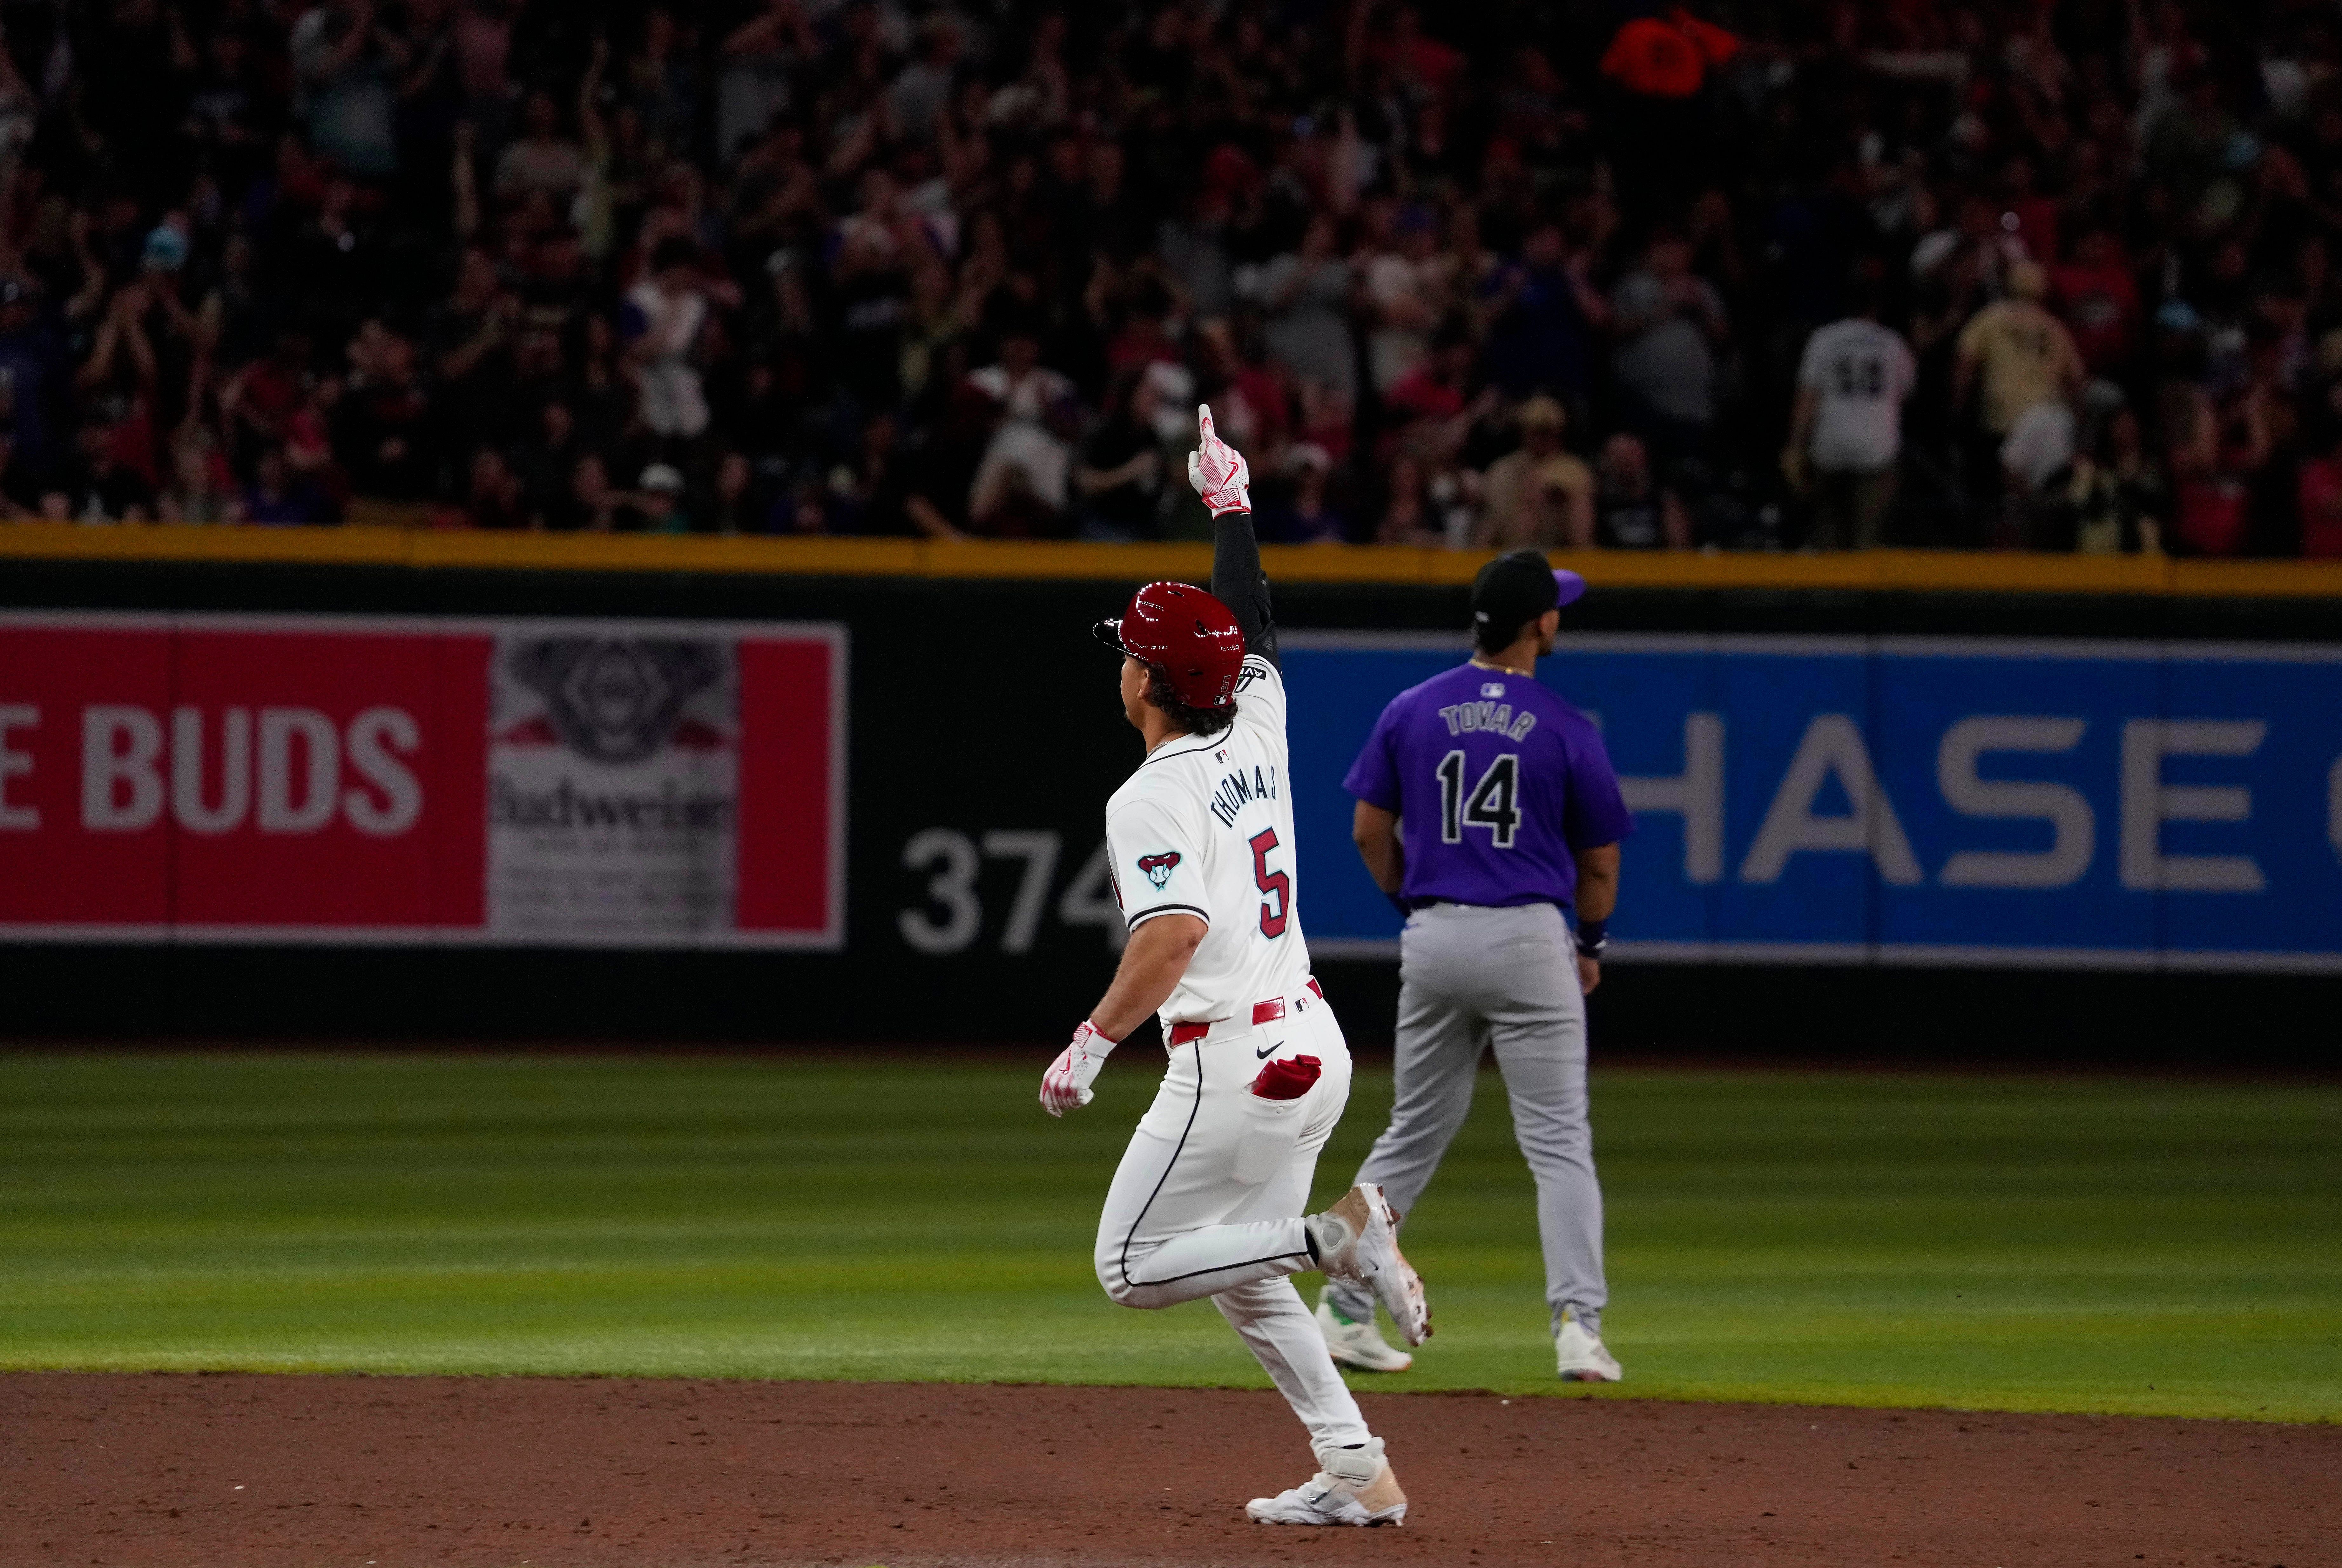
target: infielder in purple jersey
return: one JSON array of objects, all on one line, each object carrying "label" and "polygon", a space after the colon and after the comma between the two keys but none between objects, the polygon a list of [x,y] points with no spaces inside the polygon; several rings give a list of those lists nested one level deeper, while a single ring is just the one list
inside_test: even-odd
[{"label": "infielder in purple jersey", "polygon": [[[1395,1212],[1411,1212],[1468,1111],[1480,1057],[1492,1049],[1508,1088],[1517,1141],[1534,1174],[1559,1374],[1567,1381],[1617,1381],[1622,1373],[1599,1337],[1606,1291],[1602,1255],[1602,1204],[1588,1124],[1585,994],[1597,984],[1606,924],[1616,899],[1619,842],[1634,827],[1598,732],[1591,721],[1535,678],[1536,659],[1552,651],[1563,605],[1585,592],[1584,580],[1526,550],[1491,561],[1473,584],[1476,649],[1468,663],[1401,694],[1388,704],[1344,784],[1355,799],[1354,838],[1375,881],[1405,907],[1393,1115],[1356,1177],[1380,1185]],[[1360,1370],[1404,1371],[1413,1361],[1376,1331],[1374,1293],[1336,1280],[1323,1293],[1316,1317],[1336,1361]]]}]

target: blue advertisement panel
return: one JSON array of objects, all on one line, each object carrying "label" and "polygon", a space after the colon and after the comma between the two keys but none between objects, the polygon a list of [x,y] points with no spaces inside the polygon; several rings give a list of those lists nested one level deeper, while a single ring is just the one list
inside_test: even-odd
[{"label": "blue advertisement panel", "polygon": [[[1599,724],[1638,829],[1626,846],[1613,954],[1632,960],[2342,971],[2342,646],[1968,639],[1588,634],[1564,638],[1539,676]],[[1286,653],[1296,813],[1308,882],[1300,907],[1313,950],[1337,956],[1395,951],[1399,921],[1349,848],[1351,802],[1339,783],[1386,702],[1466,656],[1460,639],[1407,634],[1290,634]]]}]

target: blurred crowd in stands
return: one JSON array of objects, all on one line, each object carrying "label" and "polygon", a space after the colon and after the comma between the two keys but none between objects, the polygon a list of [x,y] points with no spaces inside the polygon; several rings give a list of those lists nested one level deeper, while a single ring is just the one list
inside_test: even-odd
[{"label": "blurred crowd in stands", "polygon": [[302,524],[403,503],[451,526],[1131,540],[1202,535],[1207,524],[1183,478],[1198,401],[1250,459],[1263,534],[1278,541],[1640,548],[1946,547],[2342,555],[2342,25],[2326,0],[1706,3],[1691,10],[1590,0],[1185,0],[1049,6],[1019,0],[0,0],[0,508],[11,518]]}]

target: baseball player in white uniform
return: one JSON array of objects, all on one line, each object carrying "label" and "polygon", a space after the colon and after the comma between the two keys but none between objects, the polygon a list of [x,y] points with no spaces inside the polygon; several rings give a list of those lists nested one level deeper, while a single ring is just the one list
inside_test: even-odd
[{"label": "baseball player in white uniform", "polygon": [[1146,740],[1146,759],[1110,800],[1106,818],[1115,886],[1131,934],[1112,985],[1044,1076],[1039,1099],[1053,1116],[1087,1103],[1106,1055],[1151,1013],[1159,1018],[1170,1064],[1121,1162],[1102,1213],[1094,1260],[1100,1283],[1113,1301],[1142,1309],[1212,1297],[1307,1428],[1320,1469],[1308,1483],[1246,1505],[1249,1518],[1266,1524],[1399,1524],[1407,1503],[1289,1276],[1313,1271],[1367,1286],[1411,1344],[1430,1333],[1422,1283],[1397,1249],[1394,1219],[1377,1187],[1356,1186],[1326,1212],[1304,1216],[1316,1161],[1344,1110],[1352,1068],[1342,1032],[1313,978],[1300,924],[1282,679],[1249,509],[1247,464],[1216,435],[1205,407],[1189,475],[1216,520],[1213,594],[1178,583],[1147,584],[1098,634],[1124,654],[1120,690],[1125,714]]}]

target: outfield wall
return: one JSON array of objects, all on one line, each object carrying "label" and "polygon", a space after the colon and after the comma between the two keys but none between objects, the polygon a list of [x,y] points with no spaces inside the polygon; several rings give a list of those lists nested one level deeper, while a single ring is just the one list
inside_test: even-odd
[{"label": "outfield wall", "polygon": [[[916,546],[758,554],[764,542],[515,540],[235,531],[84,530],[35,550],[46,531],[0,529],[0,1027],[13,1036],[1055,1041],[1104,985],[1117,934],[1098,813],[1136,754],[1113,700],[1114,662],[1086,636],[1142,572],[1202,575],[1198,551],[979,548],[973,575]],[[1911,1052],[2168,1062],[2329,1057],[2342,977],[2342,595],[2270,573],[1999,557],[1597,558],[1552,683],[1600,715],[1642,814],[1596,1026],[1612,1047],[1887,1056]],[[1451,658],[1472,559],[1405,552],[1319,552],[1273,558],[1291,639],[1303,922],[1355,1036],[1386,1039],[1394,923],[1354,864],[1338,774],[1384,696]]]}]

